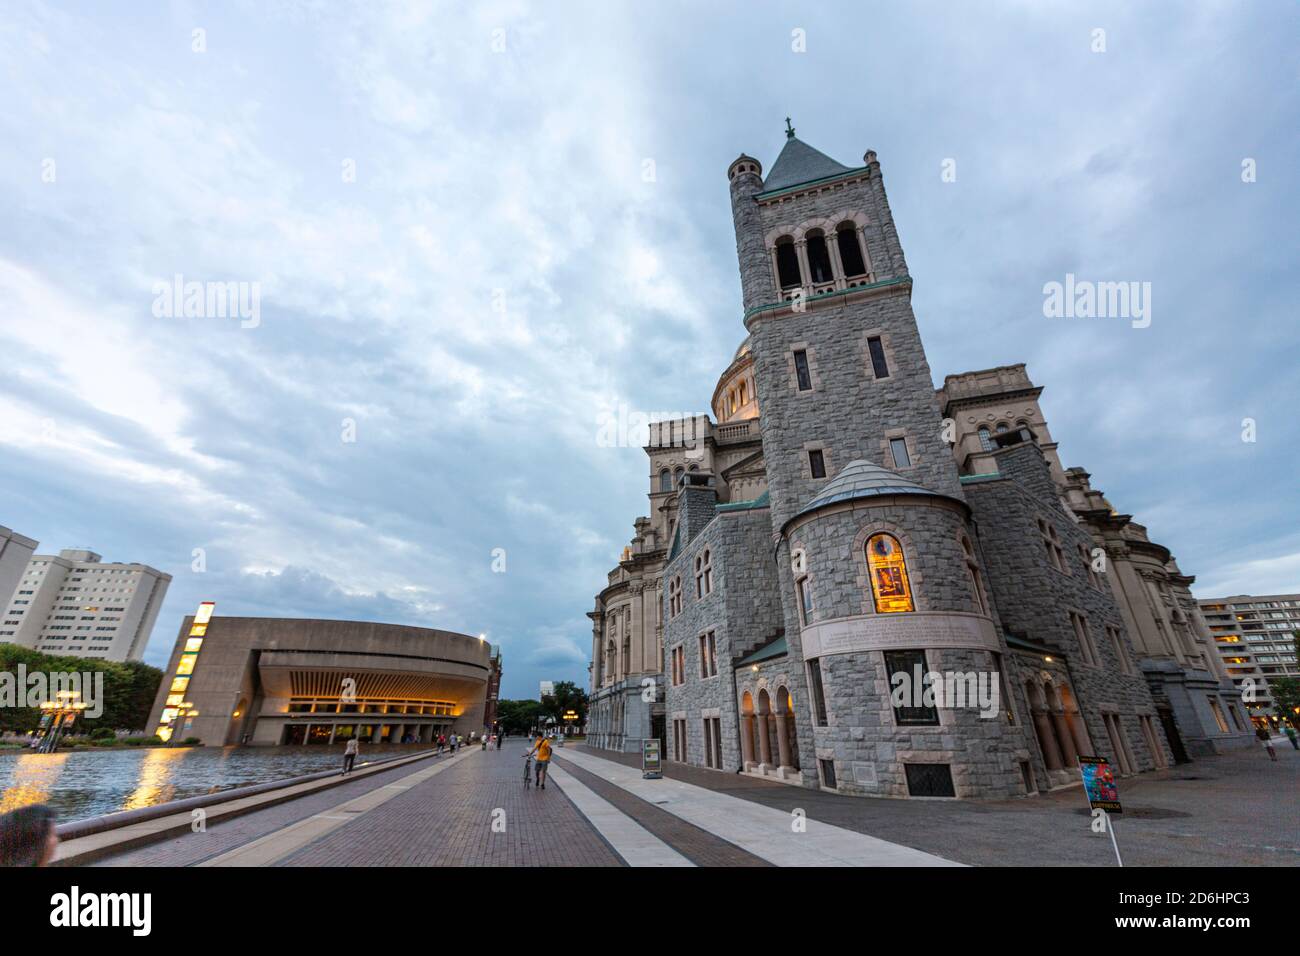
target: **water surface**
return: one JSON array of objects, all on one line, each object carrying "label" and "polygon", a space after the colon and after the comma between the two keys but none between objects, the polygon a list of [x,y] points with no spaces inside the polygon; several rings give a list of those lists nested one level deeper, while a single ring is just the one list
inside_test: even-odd
[{"label": "water surface", "polygon": [[[245,748],[233,747],[163,747],[81,751],[44,754],[8,750],[0,751],[0,813],[31,803],[46,803],[55,809],[62,823],[122,810],[151,806],[159,803],[341,767],[342,747],[300,747]],[[419,751],[415,746],[362,746],[361,762]]]}]

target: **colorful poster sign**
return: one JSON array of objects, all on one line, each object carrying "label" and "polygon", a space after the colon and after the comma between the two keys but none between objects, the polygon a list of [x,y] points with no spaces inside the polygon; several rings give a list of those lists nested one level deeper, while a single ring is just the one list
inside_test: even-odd
[{"label": "colorful poster sign", "polygon": [[1122,810],[1119,798],[1116,779],[1108,762],[1104,758],[1085,756],[1080,756],[1079,761],[1084,789],[1092,809],[1101,809],[1109,813],[1121,814]]},{"label": "colorful poster sign", "polygon": [[659,738],[648,738],[643,741],[642,760],[643,778],[658,778],[662,776],[662,770],[660,746]]}]

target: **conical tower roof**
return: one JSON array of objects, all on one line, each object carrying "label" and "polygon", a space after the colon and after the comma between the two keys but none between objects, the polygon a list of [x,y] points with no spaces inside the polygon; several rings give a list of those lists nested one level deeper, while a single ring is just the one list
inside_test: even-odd
[{"label": "conical tower roof", "polygon": [[860,459],[849,462],[795,517],[806,514],[831,504],[857,499],[900,494],[945,497],[891,471],[866,460]]},{"label": "conical tower roof", "polygon": [[787,135],[787,141],[763,184],[764,192],[782,189],[811,181],[840,175],[852,171],[852,167],[846,167],[795,137],[791,131]]}]

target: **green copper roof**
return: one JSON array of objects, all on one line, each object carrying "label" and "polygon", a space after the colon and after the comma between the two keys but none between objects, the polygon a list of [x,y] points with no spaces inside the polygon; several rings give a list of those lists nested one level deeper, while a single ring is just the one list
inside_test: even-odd
[{"label": "green copper roof", "polygon": [[852,171],[852,168],[843,165],[791,135],[763,183],[764,192],[782,189],[815,180],[838,176]]},{"label": "green copper roof", "polygon": [[724,503],[716,505],[716,512],[738,511],[756,509],[769,507],[770,503],[769,493],[765,490],[758,498],[748,501]]},{"label": "green copper roof", "polygon": [[748,666],[788,654],[788,643],[783,633],[780,637],[759,648],[737,661],[735,667],[741,667]]}]

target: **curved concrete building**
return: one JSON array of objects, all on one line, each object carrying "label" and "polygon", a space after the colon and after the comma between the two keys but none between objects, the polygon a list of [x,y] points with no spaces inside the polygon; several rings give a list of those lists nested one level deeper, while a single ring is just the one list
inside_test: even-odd
[{"label": "curved concrete building", "polygon": [[184,620],[150,716],[149,730],[164,737],[197,738],[204,744],[303,745],[328,744],[356,737],[372,743],[429,742],[438,732],[482,732],[492,646],[475,636],[418,627],[353,621],[209,616],[203,605],[198,616]]}]

